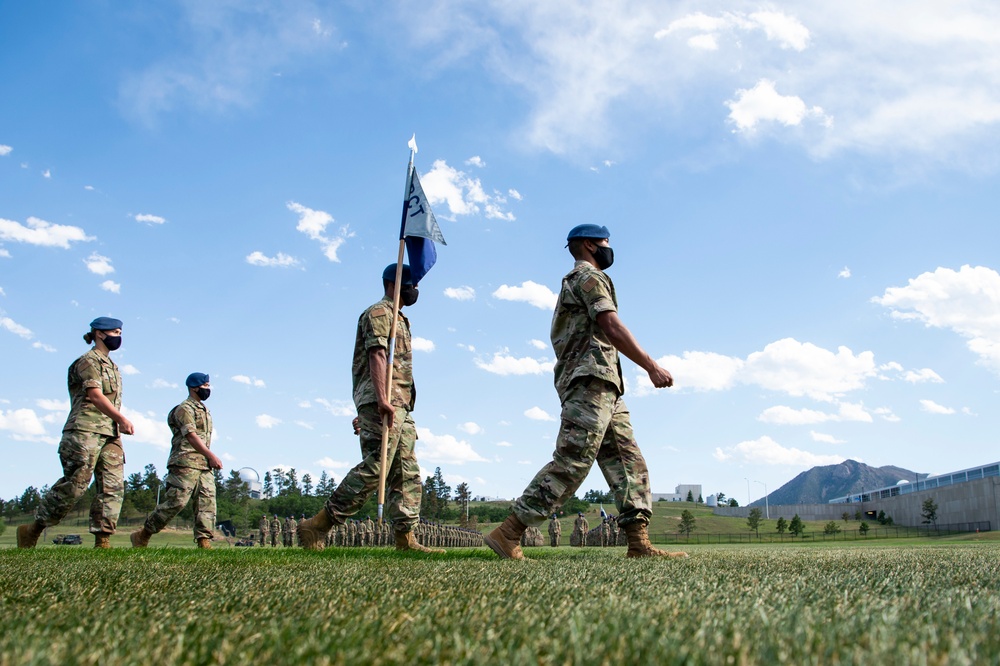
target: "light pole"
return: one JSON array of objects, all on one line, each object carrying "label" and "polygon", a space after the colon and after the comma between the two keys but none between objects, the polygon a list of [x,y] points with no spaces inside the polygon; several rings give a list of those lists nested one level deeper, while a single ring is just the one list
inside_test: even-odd
[{"label": "light pole", "polygon": [[750,481],[746,476],[745,479],[747,481],[748,493],[748,503],[747,505],[749,509],[751,502]]},{"label": "light pole", "polygon": [[761,484],[764,488],[765,510],[765,518],[769,519],[768,496],[767,498],[767,488],[765,483],[758,481],[754,482]]}]

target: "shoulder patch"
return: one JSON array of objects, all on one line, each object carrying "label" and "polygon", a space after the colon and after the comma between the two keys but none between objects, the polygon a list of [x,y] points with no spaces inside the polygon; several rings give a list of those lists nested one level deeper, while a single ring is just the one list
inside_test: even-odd
[{"label": "shoulder patch", "polygon": [[588,293],[597,285],[598,281],[596,277],[592,276],[581,286],[583,290]]},{"label": "shoulder patch", "polygon": [[389,316],[391,313],[389,308],[383,306],[375,308],[370,311],[370,316],[375,317]]}]

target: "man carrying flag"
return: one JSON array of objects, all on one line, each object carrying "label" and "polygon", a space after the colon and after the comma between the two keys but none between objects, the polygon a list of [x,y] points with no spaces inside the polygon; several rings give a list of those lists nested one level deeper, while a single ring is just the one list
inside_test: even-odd
[{"label": "man carrying flag", "polygon": [[[415,304],[418,297],[417,284],[437,261],[434,241],[445,242],[413,166],[413,157],[418,148],[412,137],[399,239],[398,261],[386,267],[382,274],[384,298],[365,310],[359,318],[352,370],[355,403],[358,411],[355,433],[360,434],[363,461],[349,472],[317,515],[298,526],[299,544],[306,549],[322,550],[327,532],[336,525],[341,525],[361,507],[377,486],[378,492],[378,519],[382,522],[386,484],[390,490],[390,516],[393,522],[396,549],[435,553],[445,551],[425,547],[414,539],[413,528],[418,523],[422,491],[415,451],[416,429],[410,413],[415,405],[415,389],[412,372],[412,347],[408,320],[400,312],[401,307]],[[403,263],[404,246],[409,256],[410,266]]]},{"label": "man carrying flag", "polygon": [[[323,510],[298,525],[298,544],[307,549],[322,550],[329,530],[343,524],[361,508],[378,486],[382,469],[387,471],[386,485],[389,491],[389,516],[393,521],[396,549],[443,553],[443,550],[425,548],[415,540],[412,530],[419,520],[421,493],[420,470],[415,454],[416,429],[411,413],[415,404],[415,389],[412,372],[412,350],[409,320],[400,313],[393,347],[391,395],[386,389],[389,344],[393,315],[393,299],[396,288],[397,264],[389,264],[382,273],[384,297],[362,313],[358,322],[352,369],[354,399],[358,414],[356,429],[359,435],[363,460],[348,473],[327,501]],[[409,266],[404,264],[398,269],[402,276],[399,292],[402,306],[413,306],[419,294]],[[381,455],[383,422],[388,426],[387,450],[384,464]]]}]

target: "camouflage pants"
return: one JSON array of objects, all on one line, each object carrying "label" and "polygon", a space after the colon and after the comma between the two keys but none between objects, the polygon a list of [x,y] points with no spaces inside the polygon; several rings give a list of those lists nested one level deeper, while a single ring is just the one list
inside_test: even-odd
[{"label": "camouflage pants", "polygon": [[165,489],[165,497],[148,517],[145,523],[145,529],[154,534],[160,532],[191,500],[194,517],[194,539],[205,538],[212,539],[216,516],[216,491],[214,474],[209,470],[200,470],[183,467],[170,467],[164,481]]},{"label": "camouflage pants", "polygon": [[558,547],[560,544],[560,535],[556,534],[550,534],[550,539],[551,547]]},{"label": "camouflage pants", "polygon": [[269,533],[266,531],[260,531],[260,538],[259,547],[266,547],[268,541],[268,537]]},{"label": "camouflage pants", "polygon": [[[393,425],[389,432],[387,452],[386,501],[388,518],[392,520],[396,533],[404,534],[412,530],[419,519],[421,496],[420,472],[414,451],[416,438],[415,423],[405,408],[396,407]],[[342,524],[362,507],[370,495],[377,490],[380,470],[381,435],[381,419],[375,404],[363,405],[358,411],[361,449],[363,460],[348,473],[326,503],[325,508],[330,519],[336,525]]]},{"label": "camouflage pants", "polygon": [[89,432],[64,430],[58,451],[64,474],[43,497],[35,516],[36,520],[48,526],[56,525],[70,512],[78,499],[85,493],[93,477],[96,491],[90,510],[90,532],[111,534],[115,533],[124,495],[124,469],[125,457],[119,437]]},{"label": "camouflage pants", "polygon": [[634,438],[627,407],[608,382],[594,378],[586,378],[575,383],[562,405],[561,423],[552,460],[539,471],[513,506],[513,513],[527,526],[538,526],[574,495],[596,461],[614,495],[621,526],[637,521],[648,524],[651,513],[651,496],[647,465]]}]

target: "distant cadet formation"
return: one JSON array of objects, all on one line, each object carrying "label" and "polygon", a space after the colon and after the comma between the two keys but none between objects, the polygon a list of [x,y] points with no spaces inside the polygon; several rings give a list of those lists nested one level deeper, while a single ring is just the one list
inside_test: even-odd
[{"label": "distant cadet formation", "polygon": [[[596,461],[609,483],[619,515],[590,530],[582,512],[575,521],[570,545],[627,545],[627,557],[687,557],[653,548],[648,539],[651,499],[648,469],[632,433],[629,412],[623,401],[624,385],[619,352],[643,368],[656,388],[672,387],[673,377],[645,352],[618,316],[617,299],[612,281],[605,272],[615,261],[607,227],[581,223],[567,234],[567,246],[575,264],[563,280],[552,322],[551,339],[556,354],[555,383],[563,409],[553,459],[535,475],[502,524],[488,534],[423,521],[419,516],[422,492],[415,450],[416,428],[411,414],[415,406],[410,323],[396,307],[413,307],[420,293],[408,265],[389,264],[382,273],[383,297],[359,316],[352,365],[353,398],[358,413],[351,426],[360,440],[362,460],[348,472],[317,515],[299,520],[261,517],[258,544],[321,550],[326,547],[394,546],[397,550],[441,554],[448,547],[475,547],[485,543],[502,559],[525,559],[521,547],[545,544],[539,525],[551,516],[548,530],[551,546],[559,546],[562,531],[554,513],[576,492]],[[90,510],[90,527],[97,548],[109,548],[109,537],[115,533],[124,495],[124,451],[120,435],[133,435],[134,427],[121,411],[122,383],[119,369],[109,357],[122,343],[122,320],[98,316],[83,339],[94,346],[70,366],[67,380],[71,406],[58,451],[64,475],[44,494],[33,522],[17,528],[17,547],[33,548],[45,528],[59,524],[93,481],[97,491]],[[205,402],[211,394],[210,375],[194,371],[184,381],[189,395],[166,416],[172,435],[165,496],[149,515],[141,529],[129,534],[133,548],[143,548],[190,502],[195,515],[194,538],[198,548],[211,549],[216,513],[214,470],[223,468],[221,460],[210,450],[214,425]],[[382,468],[383,429],[387,439],[386,478],[388,521],[352,519],[378,487]]]}]

